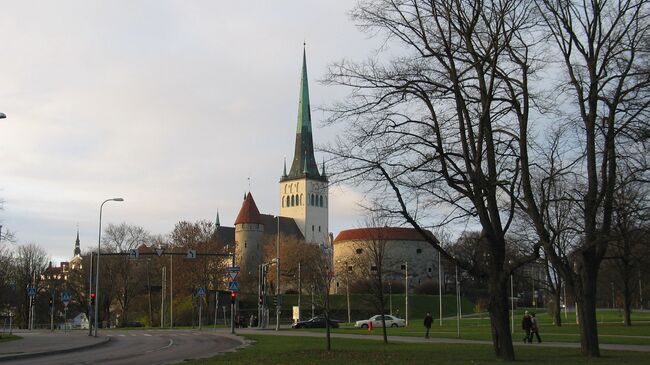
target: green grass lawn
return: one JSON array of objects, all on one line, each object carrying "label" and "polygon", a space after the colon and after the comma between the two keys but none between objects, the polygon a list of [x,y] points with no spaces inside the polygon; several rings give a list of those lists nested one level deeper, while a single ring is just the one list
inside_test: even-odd
[{"label": "green grass lawn", "polygon": [[[600,343],[650,345],[650,313],[646,312],[632,313],[632,327],[627,327],[622,324],[622,312],[605,310],[598,312]],[[563,323],[562,327],[553,326],[551,317],[545,313],[536,312],[540,325],[540,334],[543,341],[558,342],[579,342],[579,328],[575,321],[575,314],[569,313],[567,319],[562,316]],[[476,340],[491,340],[489,317],[485,314],[465,317],[461,320],[461,338]],[[434,321],[431,332],[432,337],[457,338],[456,320],[446,319],[441,327],[438,320]],[[409,327],[403,328],[388,328],[388,335],[405,336],[425,336],[421,318],[410,320]],[[338,329],[332,329],[336,333],[347,333],[381,335],[381,328],[376,328],[372,331],[353,328],[351,324],[344,324]],[[515,316],[515,332],[512,338],[516,341],[520,341],[523,336],[520,323],[523,310],[517,310]],[[309,331],[323,331],[325,330],[311,329]]]},{"label": "green grass lawn", "polygon": [[[225,353],[209,359],[192,360],[185,363],[194,365],[203,364],[321,364],[422,364],[426,363],[445,364],[482,364],[503,363],[494,358],[492,347],[488,345],[472,345],[404,344],[390,343],[386,345],[378,341],[370,341],[332,338],[332,352],[324,352],[325,338],[257,336],[246,336],[256,342],[252,345],[233,353]],[[587,359],[581,356],[577,349],[562,349],[532,347],[516,348],[517,363],[538,364],[569,365],[586,364],[648,364],[648,354],[639,352],[604,351],[599,359]]]},{"label": "green grass lawn", "polygon": [[1,335],[0,336],[0,343],[5,342],[17,340],[22,338],[22,337],[14,335],[4,334]]}]

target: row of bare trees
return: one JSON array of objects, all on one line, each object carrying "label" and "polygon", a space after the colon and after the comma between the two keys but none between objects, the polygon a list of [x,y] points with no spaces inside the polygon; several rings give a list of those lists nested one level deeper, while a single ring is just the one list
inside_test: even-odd
[{"label": "row of bare trees", "polygon": [[[364,0],[352,12],[352,17],[364,31],[385,41],[375,57],[363,62],[341,61],[331,66],[324,83],[351,90],[347,98],[328,108],[330,123],[345,123],[346,136],[327,148],[337,166],[338,180],[365,186],[377,199],[381,213],[398,217],[422,232],[437,225],[480,226],[482,265],[471,265],[459,259],[432,238],[429,243],[472,275],[484,279],[488,289],[493,345],[497,358],[515,360],[508,318],[508,276],[515,270],[543,254],[564,284],[575,294],[580,322],[581,352],[586,356],[600,356],[596,318],[597,276],[613,241],[622,242],[616,226],[618,212],[617,197],[629,186],[648,183],[647,145],[650,134],[650,78],[648,16],[650,2],[642,0],[591,1],[459,0]],[[520,247],[508,247],[508,234],[528,237]]]}]

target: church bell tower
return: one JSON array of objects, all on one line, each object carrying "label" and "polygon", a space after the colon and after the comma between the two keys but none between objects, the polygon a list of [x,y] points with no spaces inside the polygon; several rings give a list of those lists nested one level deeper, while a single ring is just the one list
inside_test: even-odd
[{"label": "church bell tower", "polygon": [[280,216],[293,218],[307,242],[319,244],[329,247],[328,215],[328,182],[323,162],[322,174],[319,170],[314,155],[307,71],[305,50],[303,50],[303,59],[300,90],[294,157],[288,175],[285,162],[283,174],[280,180]]}]

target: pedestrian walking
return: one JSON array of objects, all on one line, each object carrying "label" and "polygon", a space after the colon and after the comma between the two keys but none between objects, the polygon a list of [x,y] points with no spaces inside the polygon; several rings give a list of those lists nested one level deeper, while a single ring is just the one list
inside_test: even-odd
[{"label": "pedestrian walking", "polygon": [[522,322],[522,329],[523,329],[525,333],[525,337],[523,338],[523,342],[526,343],[532,343],[532,336],[531,332],[532,328],[532,322],[531,317],[528,311],[525,311],[525,313]]},{"label": "pedestrian walking", "polygon": [[395,310],[397,311],[396,312],[395,317],[400,318],[400,312],[399,308]]},{"label": "pedestrian walking", "polygon": [[535,316],[535,313],[531,313],[531,327],[530,342],[532,342],[533,336],[534,334],[539,342],[537,343],[541,343],[542,341],[540,337],[539,332],[538,322]]},{"label": "pedestrian walking", "polygon": [[425,338],[428,339],[430,330],[433,320],[433,319],[430,313],[428,311],[424,319],[424,325],[426,329]]}]

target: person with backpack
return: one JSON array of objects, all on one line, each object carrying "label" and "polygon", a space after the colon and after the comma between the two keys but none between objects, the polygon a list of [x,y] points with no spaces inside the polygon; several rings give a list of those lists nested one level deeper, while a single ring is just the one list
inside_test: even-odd
[{"label": "person with backpack", "polygon": [[529,343],[530,341],[532,344],[533,335],[537,336],[538,343],[541,343],[542,341],[540,337],[539,332],[538,322],[535,316],[535,313],[531,313],[531,331]]}]

